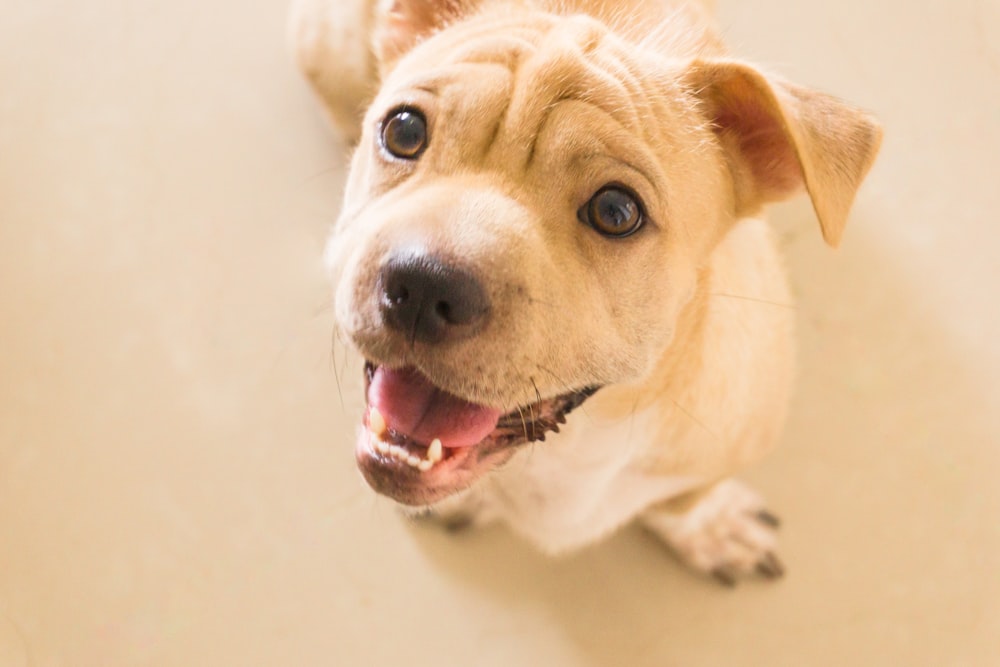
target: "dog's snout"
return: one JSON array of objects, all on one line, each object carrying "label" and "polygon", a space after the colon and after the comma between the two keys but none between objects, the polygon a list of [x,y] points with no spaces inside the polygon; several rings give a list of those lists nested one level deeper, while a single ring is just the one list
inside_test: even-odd
[{"label": "dog's snout", "polygon": [[402,333],[411,340],[429,343],[439,343],[467,338],[478,332],[487,321],[491,308],[489,297],[480,282],[470,272],[426,255],[410,255],[391,257],[380,271],[380,305],[383,319],[386,325]]}]

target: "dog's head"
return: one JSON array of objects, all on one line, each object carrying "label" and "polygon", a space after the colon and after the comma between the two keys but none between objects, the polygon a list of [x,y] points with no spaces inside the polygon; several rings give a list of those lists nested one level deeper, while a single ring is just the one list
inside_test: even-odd
[{"label": "dog's head", "polygon": [[479,11],[463,0],[397,0],[382,18],[376,43],[385,79],[367,115],[348,181],[344,205],[327,253],[336,284],[336,319],[342,334],[366,359],[368,409],[356,453],[360,468],[374,489],[407,504],[430,504],[464,488],[511,456],[517,446],[558,429],[568,412],[603,385],[640,380],[654,368],[672,342],[681,312],[690,300],[712,250],[737,219],[804,187],[810,193],[826,240],[837,244],[855,193],[877,150],[880,131],[868,116],[829,97],[770,79],[744,63],[698,56],[696,39],[679,53],[664,52],[654,41],[631,40],[593,18],[552,14],[518,7]]}]

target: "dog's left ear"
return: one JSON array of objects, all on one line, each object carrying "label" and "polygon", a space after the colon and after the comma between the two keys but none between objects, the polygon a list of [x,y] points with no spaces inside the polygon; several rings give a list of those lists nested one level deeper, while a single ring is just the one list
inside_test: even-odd
[{"label": "dog's left ear", "polygon": [[423,39],[466,13],[474,6],[478,4],[478,0],[379,0],[374,40],[374,50],[382,75],[386,74],[402,56]]},{"label": "dog's left ear", "polygon": [[703,109],[727,155],[734,180],[738,215],[752,215],[765,203],[786,198],[804,187],[809,193],[826,242],[832,246],[838,245],[859,186],[872,165],[881,143],[882,131],[878,123],[867,113],[835,98],[768,77],[746,64],[730,61],[696,61],[688,72],[690,90],[701,100]]}]

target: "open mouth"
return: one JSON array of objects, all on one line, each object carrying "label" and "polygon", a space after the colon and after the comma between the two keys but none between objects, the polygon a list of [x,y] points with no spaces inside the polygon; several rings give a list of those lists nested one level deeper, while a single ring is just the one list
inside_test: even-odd
[{"label": "open mouth", "polygon": [[544,440],[548,433],[558,431],[570,413],[597,391],[598,387],[590,387],[534,402],[506,413],[496,408],[468,402],[437,387],[415,368],[389,369],[368,362],[365,367],[367,407],[356,452],[359,467],[371,486],[378,492],[410,505],[430,504],[467,487],[483,474],[507,461],[519,445]]}]

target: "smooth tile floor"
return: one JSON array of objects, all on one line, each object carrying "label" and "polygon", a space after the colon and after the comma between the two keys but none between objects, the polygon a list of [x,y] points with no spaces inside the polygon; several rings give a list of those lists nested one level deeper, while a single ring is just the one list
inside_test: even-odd
[{"label": "smooth tile floor", "polygon": [[6,0],[0,17],[0,666],[509,665],[983,665],[1000,665],[1000,149],[1000,2],[724,0],[720,16],[738,53],[876,110],[888,128],[884,152],[858,202],[843,249],[829,252],[804,200],[776,210],[800,297],[801,385],[783,447],[748,475],[784,515],[783,553],[790,575],[775,586],[752,582],[732,592],[690,575],[637,529],[567,559],[548,561],[499,528],[455,539],[406,522],[365,488],[353,468],[351,449],[359,396],[359,363],[330,348],[331,315],[319,258],[326,228],[336,214],[343,155],[290,63],[284,42],[285,0],[259,2]]}]

